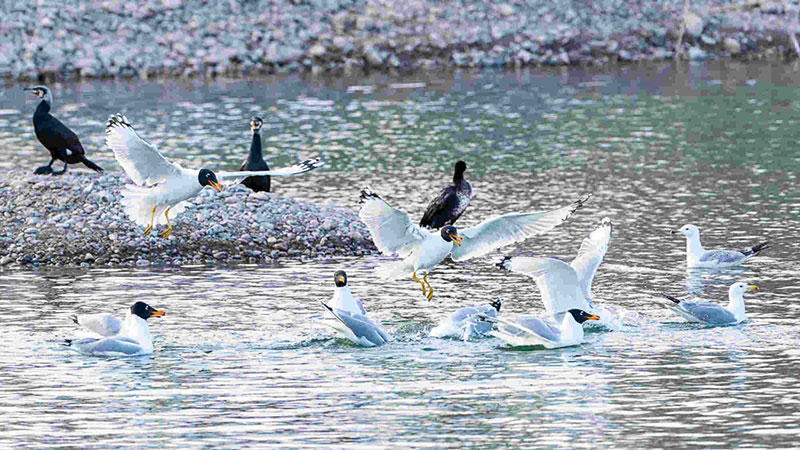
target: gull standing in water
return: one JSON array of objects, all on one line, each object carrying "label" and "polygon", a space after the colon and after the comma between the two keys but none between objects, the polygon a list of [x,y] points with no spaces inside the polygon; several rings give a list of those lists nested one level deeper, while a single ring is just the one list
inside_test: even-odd
[{"label": "gull standing in water", "polygon": [[486,304],[461,308],[457,310],[444,319],[435,327],[430,331],[430,336],[438,338],[449,337],[457,337],[465,341],[473,337],[482,337],[491,331],[492,324],[477,318],[480,316],[498,317],[502,304],[502,300],[498,299]]},{"label": "gull standing in water", "polygon": [[432,229],[439,229],[444,226],[449,225],[453,225],[466,209],[474,196],[471,184],[464,177],[464,173],[467,168],[465,161],[458,161],[455,165],[452,183],[443,189],[438,196],[431,201],[424,214],[420,222],[420,227]]},{"label": "gull standing in water", "polygon": [[768,242],[764,242],[749,248],[738,250],[707,250],[703,248],[700,239],[700,233],[698,227],[688,224],[677,231],[672,231],[672,234],[682,233],[686,238],[687,244],[687,268],[716,268],[737,266],[748,260],[763,250],[767,248]]},{"label": "gull standing in water", "polygon": [[611,329],[618,329],[621,325],[613,312],[595,303],[593,299],[592,288],[593,278],[607,251],[612,234],[613,226],[610,218],[604,218],[598,227],[584,239],[575,259],[569,264],[559,259],[546,257],[505,257],[498,265],[499,267],[526,275],[533,278],[541,294],[542,301],[546,311],[556,322],[561,322],[566,311],[573,309],[583,310],[602,318],[598,323]]},{"label": "gull standing in water", "polygon": [[[565,207],[549,211],[518,214],[508,214],[483,221],[476,226],[464,229],[460,233],[453,225],[447,225],[437,232],[426,231],[412,223],[407,213],[392,207],[370,189],[366,188],[361,191],[361,208],[358,215],[367,226],[375,245],[383,254],[399,256],[402,260],[384,266],[378,269],[379,274],[390,279],[398,279],[409,275],[421,285],[424,296],[430,300],[433,295],[433,288],[427,280],[428,273],[449,255],[457,262],[482,256],[504,246],[519,242],[550,230],[566,220],[589,199],[589,195]],[[417,276],[418,272],[424,274],[421,280]]]},{"label": "gull standing in water", "polygon": [[528,346],[541,345],[548,349],[579,345],[584,341],[583,323],[592,320],[600,320],[599,316],[590,314],[585,311],[577,309],[569,309],[559,324],[549,319],[530,316],[521,317],[510,320],[482,315],[480,319],[497,324],[497,330],[493,331],[492,335],[501,339],[513,346]]},{"label": "gull standing in water", "polygon": [[168,226],[161,236],[167,238],[173,229],[170,220],[183,211],[188,204],[187,200],[193,198],[207,185],[221,192],[220,179],[235,179],[234,183],[248,176],[295,176],[321,167],[323,163],[317,158],[304,161],[294,166],[270,171],[255,171],[215,172],[206,168],[198,169],[184,169],[179,165],[168,160],[158,151],[157,147],[148,143],[139,137],[125,116],[118,114],[109,118],[106,128],[106,144],[114,151],[115,157],[126,173],[135,184],[125,186],[122,192],[122,203],[128,216],[136,223],[145,227],[144,236],[148,235],[156,224],[164,223]]},{"label": "gull standing in water", "polygon": [[100,338],[66,339],[66,345],[78,352],[86,355],[107,356],[127,356],[149,354],[153,352],[153,344],[147,320],[152,317],[161,317],[165,315],[164,311],[155,309],[140,300],[131,307],[123,322],[109,314],[99,314],[72,316],[73,321],[85,327],[91,331],[104,337]]},{"label": "gull standing in water", "polygon": [[728,304],[724,306],[718,304],[705,301],[679,299],[665,294],[661,295],[676,304],[670,308],[674,312],[689,322],[700,323],[717,326],[722,326],[739,324],[746,319],[745,306],[743,296],[745,292],[758,290],[758,287],[754,285],[749,285],[743,282],[737,282],[730,286],[728,295],[729,299]]},{"label": "gull standing in water", "polygon": [[331,318],[323,323],[334,329],[343,337],[356,344],[369,347],[382,345],[391,340],[389,336],[382,327],[367,317],[367,313],[361,301],[353,296],[348,285],[346,272],[340,270],[334,274],[335,290],[334,295],[329,304],[319,301]]}]

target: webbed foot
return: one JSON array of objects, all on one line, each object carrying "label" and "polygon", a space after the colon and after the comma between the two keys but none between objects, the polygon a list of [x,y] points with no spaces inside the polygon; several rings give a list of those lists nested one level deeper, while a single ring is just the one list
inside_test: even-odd
[{"label": "webbed foot", "polygon": [[34,172],[34,174],[39,175],[43,175],[52,174],[53,172],[52,167],[48,165],[46,166],[42,166],[37,168]]}]

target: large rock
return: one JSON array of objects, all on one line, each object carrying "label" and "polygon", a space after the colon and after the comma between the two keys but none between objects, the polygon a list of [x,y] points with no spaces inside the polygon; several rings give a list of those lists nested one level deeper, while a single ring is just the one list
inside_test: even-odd
[{"label": "large rock", "polygon": [[722,43],[724,50],[728,52],[733,55],[739,54],[741,51],[741,46],[738,40],[732,37],[726,37]]},{"label": "large rock", "polygon": [[704,24],[703,19],[699,16],[690,12],[685,15],[685,32],[689,35],[695,38],[699,37],[702,33],[704,28]]}]

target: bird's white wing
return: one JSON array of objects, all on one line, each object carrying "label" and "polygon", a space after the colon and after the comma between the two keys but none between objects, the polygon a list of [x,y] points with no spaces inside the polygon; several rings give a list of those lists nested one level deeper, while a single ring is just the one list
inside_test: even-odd
[{"label": "bird's white wing", "polygon": [[373,192],[368,187],[361,190],[361,199],[362,205],[358,215],[367,226],[377,248],[384,254],[397,255],[404,258],[420,243],[425,239],[427,233],[412,222],[406,212],[389,206],[382,198]]},{"label": "bird's white wing", "polygon": [[452,258],[457,261],[469,259],[485,255],[501,247],[518,242],[550,230],[563,222],[589,199],[590,195],[588,195],[568,206],[549,211],[520,214],[509,214],[487,220],[474,227],[459,230],[459,235],[464,238],[461,246],[454,246],[452,253]]},{"label": "bird's white wing", "polygon": [[73,316],[73,320],[78,324],[93,332],[102,336],[109,337],[119,334],[122,327],[122,321],[110,314],[106,313],[101,313],[99,314],[90,314]]},{"label": "bird's white wing", "polygon": [[550,316],[571,309],[578,309],[589,310],[589,305],[584,296],[576,271],[567,263],[558,259],[543,257],[507,257],[500,264],[506,269],[533,277],[541,293],[544,306]]},{"label": "bird's white wing", "polygon": [[215,172],[218,179],[229,179],[234,184],[240,182],[250,176],[294,176],[306,173],[325,165],[318,156],[317,158],[308,159],[292,166],[266,171],[225,171]]},{"label": "bird's white wing", "polygon": [[148,143],[139,137],[126,117],[120,114],[109,116],[106,128],[106,145],[112,149],[118,162],[133,182],[140,186],[158,183],[169,177],[180,173],[180,167],[169,161],[159,153],[157,147]]},{"label": "bird's white wing", "polygon": [[606,253],[609,245],[612,234],[612,221],[608,218],[604,218],[601,222],[600,226],[590,233],[583,241],[577,255],[570,265],[576,272],[582,288],[584,295],[587,299],[591,299],[591,287],[594,276]]}]

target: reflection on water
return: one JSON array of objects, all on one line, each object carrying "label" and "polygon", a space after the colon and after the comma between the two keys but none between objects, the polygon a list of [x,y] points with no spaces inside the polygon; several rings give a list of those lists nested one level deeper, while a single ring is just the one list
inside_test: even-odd
[{"label": "reflection on water", "polygon": [[[505,298],[503,315],[542,313],[538,293],[528,278],[492,267],[501,252],[476,261],[442,265],[430,279],[438,292],[432,303],[424,301],[413,281],[387,283],[371,273],[382,257],[265,266],[16,271],[0,272],[0,337],[7,347],[0,357],[0,443],[30,445],[229,446],[233,444],[304,446],[557,446],[658,447],[679,444],[698,446],[794,446],[797,440],[798,328],[798,208],[796,134],[799,96],[789,67],[750,65],[627,68],[601,73],[579,71],[425,74],[399,80],[380,75],[358,80],[277,78],[267,80],[199,82],[90,82],[55,86],[57,115],[75,129],[99,164],[115,168],[110,151],[101,149],[105,116],[122,110],[146,137],[183,164],[237,168],[248,145],[248,118],[256,113],[264,119],[265,153],[278,165],[320,152],[330,164],[317,175],[279,181],[276,194],[356,207],[358,189],[366,184],[417,219],[431,194],[447,181],[454,159],[465,158],[477,197],[459,223],[465,227],[493,214],[558,206],[593,191],[593,199],[564,226],[502,253],[546,254],[572,259],[585,235],[606,215],[615,222],[614,238],[593,285],[596,299],[622,313],[627,323],[619,333],[589,332],[584,346],[554,351],[505,351],[497,339],[470,342],[430,339],[426,333],[442,317],[458,307]],[[157,353],[146,358],[86,358],[58,345],[78,332],[68,315],[100,311],[121,312],[138,299],[167,310],[168,316],[151,324]],[[332,273],[347,268],[353,291],[396,339],[387,346],[364,350],[330,338],[316,300],[332,295]],[[658,294],[694,295],[725,303],[729,284],[740,279],[759,285],[760,291],[746,297],[749,321],[737,327],[705,328],[680,322],[663,304]],[[46,159],[33,137],[29,118],[34,107],[17,85],[6,85],[0,119],[0,168],[35,167]],[[689,221],[700,226],[707,242],[730,249],[769,239],[773,247],[741,268],[713,271],[685,271],[685,239],[667,232]]]}]

